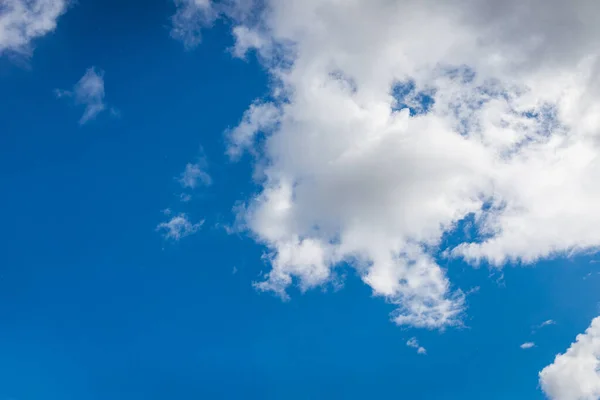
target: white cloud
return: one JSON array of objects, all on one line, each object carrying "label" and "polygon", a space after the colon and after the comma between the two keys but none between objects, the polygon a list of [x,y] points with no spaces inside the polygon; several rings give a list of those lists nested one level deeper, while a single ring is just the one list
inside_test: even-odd
[{"label": "white cloud", "polygon": [[534,326],[532,330],[532,333],[536,333],[536,331],[542,328],[556,324],[556,321],[550,319],[543,322],[538,325]]},{"label": "white cloud", "polygon": [[57,20],[67,9],[68,3],[66,0],[2,0],[0,7],[0,55],[6,51],[10,51],[22,54],[29,55],[32,49],[31,42],[35,39],[43,36],[51,32],[56,28]]},{"label": "white cloud", "polygon": [[480,286],[476,286],[468,290],[465,294],[467,296],[478,293],[480,290],[481,289]]},{"label": "white cloud", "polygon": [[214,8],[211,0],[173,0],[176,7],[176,12],[171,18],[171,37],[183,42],[184,46],[189,49],[196,47],[201,41],[201,35],[202,29],[209,25],[214,21],[218,14]]},{"label": "white cloud", "polygon": [[423,355],[424,355],[427,353],[425,348],[419,345],[418,340],[414,337],[410,339],[409,339],[406,344],[409,348],[410,347],[417,349],[417,353]]},{"label": "white cloud", "polygon": [[[465,294],[453,288],[434,257],[443,235],[454,230],[458,221],[472,215],[480,236],[447,252],[475,264],[485,260],[499,267],[510,261],[532,263],[544,257],[596,249],[600,244],[600,185],[600,74],[600,26],[597,22],[600,4],[594,0],[567,2],[560,0],[480,0],[418,1],[356,0],[348,3],[331,0],[267,0],[260,16],[241,20],[236,31],[238,56],[255,46],[274,83],[270,99],[252,104],[238,127],[229,132],[229,155],[235,158],[247,148],[254,153],[261,189],[238,216],[255,238],[268,247],[272,270],[256,287],[283,295],[295,279],[303,290],[330,282],[338,265],[350,264],[376,293],[399,307],[392,317],[398,323],[433,328],[460,323]],[[423,106],[424,93],[433,98],[430,107]]]},{"label": "white cloud", "polygon": [[539,375],[541,387],[548,397],[553,400],[600,400],[600,317],[594,319],[585,333],[577,336],[576,342],[571,344],[566,353],[557,355],[553,363],[543,369]]},{"label": "white cloud", "polygon": [[529,349],[535,347],[535,343],[533,342],[526,342],[520,345],[521,350],[522,349]]},{"label": "white cloud", "polygon": [[197,163],[192,164],[191,162],[187,164],[179,179],[180,184],[185,188],[195,189],[199,184],[207,186],[212,184],[212,180],[209,174],[205,171],[206,163],[203,159]]},{"label": "white cloud", "polygon": [[200,229],[204,222],[205,221],[200,221],[197,223],[192,223],[186,214],[182,213],[172,217],[169,221],[160,223],[157,227],[156,231],[162,232],[165,239],[179,240],[185,237],[195,233]]},{"label": "white cloud", "polygon": [[55,92],[58,98],[66,97],[73,98],[76,104],[85,106],[84,112],[78,123],[82,125],[91,120],[95,119],[97,115],[106,109],[106,104],[104,100],[105,95],[104,82],[104,72],[93,67],[90,67],[79,81],[74,86],[73,90],[69,91],[57,89]]},{"label": "white cloud", "polygon": [[241,123],[227,133],[229,144],[227,151],[228,155],[233,159],[238,158],[244,151],[249,150],[253,153],[255,153],[253,146],[257,134],[262,132],[269,133],[276,125],[277,121],[280,116],[280,112],[276,106],[271,103],[264,103],[254,102],[244,114]]},{"label": "white cloud", "polygon": [[267,45],[263,36],[245,26],[235,26],[232,31],[235,41],[234,47],[232,48],[232,52],[235,57],[243,59],[245,58],[247,52],[251,49],[259,49],[263,48]]},{"label": "white cloud", "polygon": [[539,325],[540,328],[543,327],[551,325],[555,325],[556,323],[556,321],[550,319],[545,321]]}]

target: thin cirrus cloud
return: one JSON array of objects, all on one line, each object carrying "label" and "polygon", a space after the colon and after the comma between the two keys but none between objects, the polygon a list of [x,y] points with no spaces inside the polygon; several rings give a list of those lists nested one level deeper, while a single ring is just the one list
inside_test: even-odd
[{"label": "thin cirrus cloud", "polygon": [[596,317],[592,322],[589,328],[582,334],[578,335],[575,342],[569,347],[565,353],[556,356],[553,363],[544,368],[539,374],[540,385],[544,392],[552,400],[596,400],[600,398],[600,317]]},{"label": "thin cirrus cloud", "polygon": [[[232,54],[241,57],[254,50],[274,81],[268,98],[250,104],[239,125],[228,132],[229,154],[234,160],[245,151],[253,152],[259,193],[236,208],[239,227],[268,248],[269,272],[254,285],[260,290],[270,291],[284,298],[294,281],[304,290],[335,282],[337,265],[352,265],[372,291],[398,307],[391,317],[396,324],[432,328],[460,325],[466,306],[465,294],[452,284],[439,264],[438,254],[476,264],[485,263],[500,268],[509,263],[532,264],[541,259],[590,251],[600,247],[600,210],[596,205],[600,194],[600,148],[599,144],[600,86],[597,82],[600,52],[599,3],[594,0],[566,1],[530,0],[524,8],[519,0],[386,1],[267,0],[247,19],[242,12],[231,12],[235,44]],[[442,238],[468,219],[479,233],[451,248],[441,248]]]},{"label": "thin cirrus cloud", "polygon": [[32,49],[32,41],[45,35],[55,30],[58,18],[66,11],[68,4],[68,0],[3,0],[0,6],[0,55],[6,52],[12,52],[26,56],[31,55]]},{"label": "thin cirrus cloud", "polygon": [[[59,89],[55,90],[56,98],[71,98],[76,105],[84,106],[84,110],[83,114],[79,120],[79,124],[82,125],[94,119],[107,108],[105,101],[104,72],[94,67],[90,67],[75,85],[72,90],[63,90]],[[111,114],[115,115],[119,112],[111,107]]]},{"label": "thin cirrus cloud", "polygon": [[556,325],[556,321],[549,319],[537,325],[532,328],[532,334],[534,334],[539,330],[541,329],[549,326]]},{"label": "thin cirrus cloud", "polygon": [[556,325],[556,321],[550,319],[548,320],[547,320],[538,325],[536,328],[539,329],[549,326],[554,325]]},{"label": "thin cirrus cloud", "polygon": [[192,223],[189,218],[185,213],[181,213],[174,216],[167,221],[160,223],[155,230],[161,233],[165,239],[170,239],[176,241],[178,241],[183,238],[191,235],[197,232],[203,225],[204,221],[200,221],[196,223]]},{"label": "thin cirrus cloud", "polygon": [[545,321],[538,326],[540,328],[547,326],[554,325],[556,324],[556,321],[550,319]]}]

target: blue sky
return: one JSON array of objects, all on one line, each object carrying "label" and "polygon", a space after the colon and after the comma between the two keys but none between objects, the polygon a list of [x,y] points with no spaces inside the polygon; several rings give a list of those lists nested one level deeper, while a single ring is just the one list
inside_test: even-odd
[{"label": "blue sky", "polygon": [[[582,138],[574,159],[590,158],[589,164],[546,165],[547,154],[525,141],[504,142],[487,124],[490,112],[475,121],[459,106],[444,114],[444,93],[458,93],[443,77],[425,78],[409,63],[399,66],[371,48],[388,39],[375,30],[380,5],[361,2],[329,22],[331,1],[289,2],[296,15],[271,2],[224,2],[83,0],[67,5],[57,0],[33,1],[61,11],[49,17],[57,24],[15,41],[10,27],[35,24],[14,10],[26,3],[10,0],[0,19],[0,207],[4,210],[0,264],[0,400],[59,399],[353,399],[382,397],[408,399],[599,399],[598,374],[587,370],[592,390],[552,368],[540,379],[537,375],[561,354],[572,363],[568,348],[600,312],[596,199],[584,182],[597,176],[595,148]],[[386,85],[408,75],[413,82],[401,104],[416,108],[428,92],[423,120],[391,107],[382,120],[379,94],[380,76],[354,61],[378,56],[383,75],[395,68]],[[505,89],[491,96],[486,73],[504,79],[511,71],[477,64],[472,67],[483,78],[469,89],[471,114],[514,94]],[[374,132],[403,131],[404,122],[421,140],[406,139],[408,151],[389,154],[386,146],[360,144]],[[546,136],[561,135],[514,122],[516,112],[503,109],[505,137],[522,135],[542,147]],[[480,148],[444,138],[449,113],[483,137]],[[568,105],[555,99],[561,125],[575,137],[596,128],[577,125]],[[425,65],[431,58],[418,52],[429,45],[426,31],[416,47],[394,43]],[[368,52],[357,39],[346,52],[347,24],[358,23]],[[353,160],[337,171],[328,157],[340,148]],[[514,151],[523,159],[500,158],[493,169],[479,159]],[[539,70],[527,63],[531,75],[521,80],[535,93]],[[560,73],[579,73],[575,66],[554,64],[550,55],[546,63]],[[470,54],[446,60],[461,65],[484,53],[476,48]],[[577,181],[564,190],[543,172]],[[315,14],[337,39],[322,40]],[[310,74],[331,61],[341,73]],[[598,358],[598,343],[583,347],[579,353]],[[535,104],[554,101],[544,91]],[[544,55],[561,50],[548,41]],[[504,49],[521,51],[507,38]],[[173,34],[174,24],[189,36]],[[412,265],[423,266],[415,278]],[[590,93],[587,105],[600,97]],[[355,18],[365,14],[365,27]],[[578,198],[560,198],[567,191]],[[480,205],[473,194],[486,198]]]}]

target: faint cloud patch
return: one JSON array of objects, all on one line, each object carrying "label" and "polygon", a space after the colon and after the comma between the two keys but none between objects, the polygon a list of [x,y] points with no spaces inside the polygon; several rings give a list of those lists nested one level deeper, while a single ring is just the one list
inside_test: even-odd
[{"label": "faint cloud patch", "polygon": [[535,343],[533,342],[526,342],[520,345],[521,350],[522,349],[529,349],[535,347]]},{"label": "faint cloud patch", "polygon": [[169,220],[161,223],[157,226],[156,231],[161,232],[165,239],[171,239],[177,241],[195,233],[200,229],[204,222],[203,220],[193,224],[185,213],[180,213]]},{"label": "faint cloud patch", "polygon": [[115,118],[121,118],[121,114],[122,115],[120,110],[116,108],[112,107],[109,110],[110,115]]},{"label": "faint cloud patch", "polygon": [[178,195],[180,196],[179,197],[181,202],[186,203],[190,201],[191,199],[191,195],[186,193],[182,193]]},{"label": "faint cloud patch", "polygon": [[[85,106],[84,112],[79,121],[80,126],[91,120],[95,119],[97,115],[106,109],[106,104],[104,100],[105,95],[104,78],[104,71],[100,70],[95,67],[90,67],[79,81],[74,86],[72,90],[55,89],[55,94],[57,98],[73,98],[76,105],[81,105]],[[118,112],[115,108],[111,108],[111,114]]]},{"label": "faint cloud patch", "polygon": [[193,163],[188,163],[179,178],[179,181],[182,187],[187,188],[194,189],[200,184],[208,186],[212,184],[212,178],[205,170],[207,163],[203,157],[199,162],[192,164]]},{"label": "faint cloud patch", "polygon": [[534,334],[539,330],[545,327],[553,325],[556,325],[556,321],[552,320],[553,319],[549,319],[539,324],[534,326],[531,333]]},{"label": "faint cloud patch", "polygon": [[218,14],[214,9],[211,0],[173,0],[176,7],[176,13],[171,16],[171,37],[182,42],[187,50],[191,49],[197,46],[201,42],[202,34],[202,29],[210,25],[217,18]]},{"label": "faint cloud patch", "polygon": [[540,328],[551,325],[555,325],[556,323],[556,321],[549,319],[540,324],[539,327]]},{"label": "faint cloud patch", "polygon": [[417,349],[417,353],[421,355],[426,355],[427,353],[426,349],[424,347],[420,346],[416,337],[412,337],[407,341],[406,345],[409,347]]},{"label": "faint cloud patch", "polygon": [[480,286],[476,286],[468,290],[465,294],[465,296],[469,296],[469,295],[478,293],[480,290]]}]

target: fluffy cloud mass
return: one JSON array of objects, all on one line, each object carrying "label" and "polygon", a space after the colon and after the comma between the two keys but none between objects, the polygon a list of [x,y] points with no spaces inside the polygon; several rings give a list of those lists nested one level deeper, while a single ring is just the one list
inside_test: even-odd
[{"label": "fluffy cloud mass", "polygon": [[576,340],[564,354],[557,355],[553,363],[542,370],[539,375],[541,387],[550,399],[555,400],[596,400],[600,398],[600,317],[594,319],[585,333],[577,336]]},{"label": "fluffy cloud mass", "polygon": [[29,54],[31,51],[31,41],[48,33],[53,31],[56,27],[57,19],[66,11],[67,5],[67,0],[3,0],[0,4],[0,55],[6,51],[11,51],[23,54]]},{"label": "fluffy cloud mass", "polygon": [[[264,0],[258,17],[237,19],[234,35],[238,43],[232,54],[242,57],[254,48],[275,82],[268,100],[252,104],[238,127],[231,132],[229,154],[236,158],[243,149],[252,149],[262,190],[241,209],[238,216],[243,226],[268,248],[272,269],[256,287],[287,297],[287,288],[295,282],[304,290],[332,281],[339,265],[352,265],[375,294],[398,306],[392,317],[396,323],[432,328],[458,324],[464,307],[464,293],[453,287],[436,261],[438,254],[501,267],[508,262],[531,263],[546,257],[596,249],[600,244],[600,163],[598,53],[600,46],[599,3],[592,0],[508,0],[391,1],[383,0]],[[449,249],[439,248],[442,238],[468,217],[478,229],[478,236]]]}]

